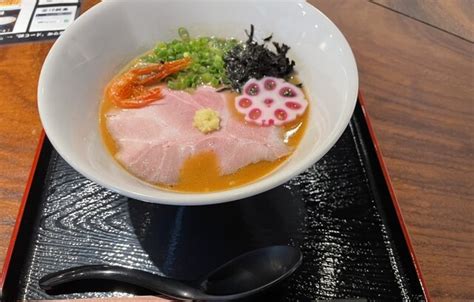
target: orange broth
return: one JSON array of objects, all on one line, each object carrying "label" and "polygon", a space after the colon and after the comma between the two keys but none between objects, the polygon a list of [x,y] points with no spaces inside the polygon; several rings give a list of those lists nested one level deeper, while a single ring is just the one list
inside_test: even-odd
[{"label": "orange broth", "polygon": [[[243,167],[235,173],[228,175],[220,175],[217,156],[212,152],[205,152],[194,156],[186,160],[183,165],[180,172],[180,180],[177,185],[153,184],[162,189],[181,192],[212,192],[225,190],[253,182],[265,176],[282,164],[291,154],[271,162],[263,161]],[[289,124],[282,126],[282,133],[288,146],[296,148],[303,136],[308,122],[308,113],[310,108],[308,107],[304,114]],[[118,147],[109,132],[106,126],[106,113],[117,107],[109,99],[104,99],[101,104],[99,121],[102,137],[105,144],[110,153],[114,156],[118,151]],[[234,116],[245,123],[243,116],[234,108],[234,99],[238,94],[231,92],[225,92],[226,98],[230,109]],[[119,163],[126,169],[120,162]]]}]

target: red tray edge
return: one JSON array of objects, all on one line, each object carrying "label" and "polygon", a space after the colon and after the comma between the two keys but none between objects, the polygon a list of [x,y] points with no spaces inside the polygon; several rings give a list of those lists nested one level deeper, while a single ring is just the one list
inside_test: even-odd
[{"label": "red tray edge", "polygon": [[396,196],[394,188],[381,150],[372,125],[367,109],[364,96],[361,90],[360,92],[359,90],[358,99],[362,109],[363,115],[367,125],[377,156],[381,168],[390,194],[393,205],[407,245],[410,253],[411,258],[415,268],[418,278],[422,284],[422,288],[424,296],[426,301],[432,301],[422,274],[420,266],[415,254],[411,239],[402,214],[398,199]]},{"label": "red tray edge", "polygon": [[[406,242],[409,250],[412,261],[414,264],[417,275],[421,283],[424,296],[426,301],[432,301],[427,288],[426,283],[423,277],[419,263],[416,258],[410,237],[402,215],[401,209],[397,198],[380,148],[374,130],[372,126],[363,94],[361,91],[359,91],[358,100],[361,106],[366,123],[383,173],[392,201],[394,207]],[[14,246],[22,219],[25,207],[36,169],[44,141],[46,136],[44,130],[42,130],[35,153],[32,165],[20,205],[15,224],[8,247],[0,279],[0,297],[3,290],[4,284],[12,255]]]},{"label": "red tray edge", "polygon": [[15,223],[10,240],[5,258],[0,278],[0,298],[3,291],[4,285],[13,252],[15,242],[18,234],[29,193],[34,177],[38,163],[43,144],[46,136],[44,130],[42,130],[39,138],[35,153],[32,164],[22,198]]}]

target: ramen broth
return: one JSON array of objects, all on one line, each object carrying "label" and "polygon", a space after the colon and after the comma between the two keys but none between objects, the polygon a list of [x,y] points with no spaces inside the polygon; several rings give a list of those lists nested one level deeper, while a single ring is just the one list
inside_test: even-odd
[{"label": "ramen broth", "polygon": [[[219,191],[237,187],[258,180],[271,172],[284,163],[288,156],[283,157],[271,162],[263,161],[244,167],[232,174],[228,175],[220,175],[217,158],[212,152],[206,152],[192,157],[186,160],[180,172],[180,182],[176,185],[154,184],[162,189],[184,192],[206,192]],[[304,114],[296,120],[289,124],[282,127],[282,135],[289,147],[296,148],[303,136],[307,123],[309,109]],[[117,145],[107,129],[106,122],[106,115],[110,110],[118,108],[109,100],[104,98],[101,106],[100,113],[100,127],[103,139],[108,151],[114,156],[118,151]],[[228,106],[235,116],[243,122],[245,122],[243,118],[235,109],[233,102],[238,93],[230,92],[223,92],[226,96]]]}]

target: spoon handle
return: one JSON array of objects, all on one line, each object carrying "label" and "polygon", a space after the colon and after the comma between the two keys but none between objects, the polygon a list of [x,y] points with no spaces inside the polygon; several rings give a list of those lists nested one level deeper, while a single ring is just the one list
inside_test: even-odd
[{"label": "spoon handle", "polygon": [[116,266],[102,265],[88,265],[68,269],[49,274],[39,280],[39,286],[45,290],[50,290],[57,286],[80,280],[110,280],[123,282],[141,287],[172,298],[189,300],[190,299],[203,299],[206,295],[198,289],[184,282],[164,277],[151,273],[143,271]]}]

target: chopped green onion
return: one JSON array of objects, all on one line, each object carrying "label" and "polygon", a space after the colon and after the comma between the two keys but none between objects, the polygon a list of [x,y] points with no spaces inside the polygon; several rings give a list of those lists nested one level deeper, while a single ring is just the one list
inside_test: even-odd
[{"label": "chopped green onion", "polygon": [[228,51],[232,49],[240,43],[234,39],[223,39],[212,37],[208,37],[190,38],[188,31],[182,27],[178,29],[178,33],[181,40],[174,40],[168,43],[160,42],[151,53],[141,58],[143,62],[152,63],[156,63],[172,61],[186,57],[191,57],[191,62],[188,68],[164,79],[170,89],[179,89],[194,88],[200,85],[210,85],[216,87],[229,83],[226,77],[224,58]]}]

